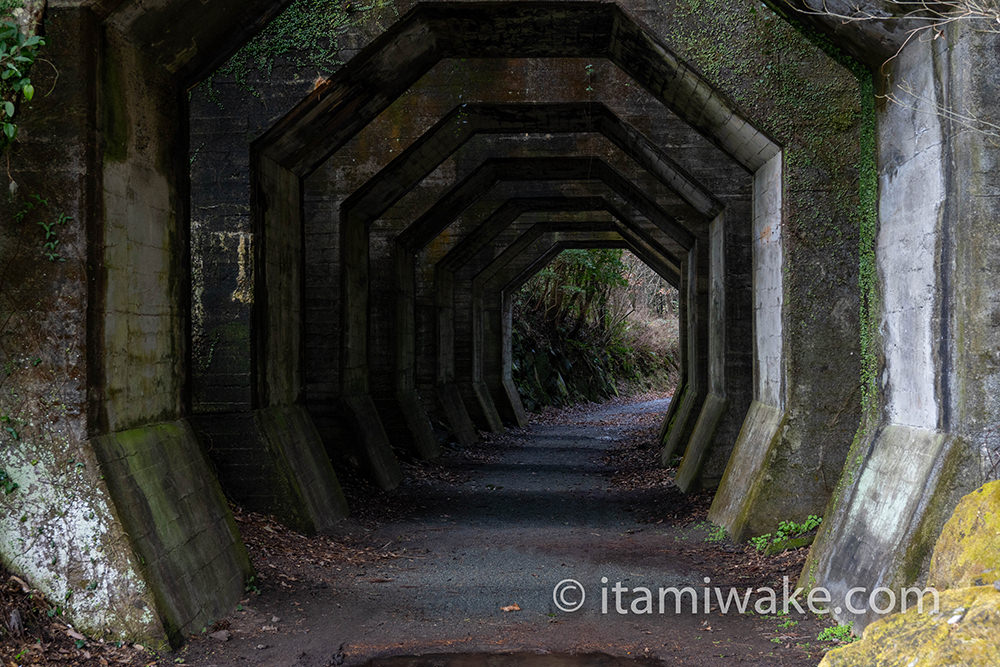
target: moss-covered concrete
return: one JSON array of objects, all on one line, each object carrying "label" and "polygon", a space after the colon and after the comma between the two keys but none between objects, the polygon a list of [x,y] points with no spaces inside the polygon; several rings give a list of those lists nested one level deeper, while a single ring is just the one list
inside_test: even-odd
[{"label": "moss-covered concrete", "polygon": [[[781,456],[781,444],[788,425],[787,415],[773,406],[754,401],[751,405],[708,515],[708,519],[722,526],[733,540],[740,541],[752,536],[771,532],[785,516],[793,516],[797,511],[798,499],[790,494],[787,488],[776,484],[770,474],[775,465],[775,460]],[[776,507],[788,508],[787,513],[767,510]],[[778,501],[778,506],[767,503]]]},{"label": "moss-covered concrete", "polygon": [[331,532],[348,512],[346,501],[321,439],[308,413],[302,406],[278,406],[245,413],[199,415],[189,419],[216,471],[226,496],[247,509],[271,515],[294,529],[307,534]]},{"label": "moss-covered concrete", "polygon": [[[0,466],[5,478],[0,494],[0,562],[53,601],[63,613],[58,619],[92,636],[113,641],[142,641],[162,645],[166,636],[151,592],[134,554],[90,443],[89,376],[94,348],[88,345],[88,313],[92,297],[89,280],[95,277],[88,262],[98,156],[94,143],[97,119],[94,74],[98,71],[99,33],[96,17],[80,7],[50,6],[45,21],[46,45],[42,57],[55,65],[33,68],[34,100],[20,105],[18,143],[4,155],[7,175],[18,188],[0,204],[0,288]],[[56,229],[59,259],[51,261],[43,251],[42,222]]]},{"label": "moss-covered concrete", "polygon": [[[872,311],[862,327],[864,420],[812,553],[810,568],[817,584],[836,589],[849,585],[920,581],[926,576],[934,543],[959,499],[982,483],[982,454],[996,450],[997,362],[991,352],[997,345],[997,330],[992,321],[997,283],[991,260],[996,248],[996,198],[980,164],[996,159],[998,148],[981,129],[954,126],[946,112],[958,99],[974,117],[984,112],[982,91],[997,87],[995,36],[986,36],[959,22],[931,42],[915,40],[883,71],[891,76],[887,92],[896,102],[878,106],[879,223],[872,241],[874,271],[866,271]],[[884,520],[860,525],[854,520],[868,513],[879,514],[892,496],[914,509],[890,522],[893,538],[886,539]],[[893,456],[912,464],[893,477],[875,471]],[[898,433],[912,432],[913,442],[901,450]],[[865,545],[865,559],[857,557],[859,543]]]},{"label": "moss-covered concrete", "polygon": [[358,435],[357,453],[371,477],[380,488],[387,490],[395,489],[402,480],[402,472],[398,461],[383,427],[376,408],[370,396],[363,394],[352,396],[345,396],[338,400],[338,409],[342,420],[350,427],[352,432]]},{"label": "moss-covered concrete", "polygon": [[977,454],[963,440],[938,432],[893,425],[879,430],[874,440],[863,441],[855,448],[861,460],[858,475],[832,500],[799,584],[808,586],[821,585],[830,591],[833,607],[842,609],[837,618],[860,627],[877,617],[869,608],[854,614],[844,602],[851,587],[862,586],[872,589],[882,586],[895,590],[924,582],[935,542],[958,500],[975,487],[978,468]]},{"label": "moss-covered concrete", "polygon": [[704,462],[712,443],[712,437],[720,420],[725,412],[728,402],[726,398],[715,393],[708,393],[703,408],[698,416],[687,444],[682,462],[678,469],[676,480],[678,487],[685,492],[690,492],[700,488],[716,488],[722,477],[702,474]]},{"label": "moss-covered concrete", "polygon": [[97,437],[92,442],[117,513],[139,562],[139,566],[156,602],[156,612],[171,642],[180,643],[186,634],[198,631],[231,611],[244,593],[245,580],[252,574],[250,562],[225,498],[190,426],[184,421],[159,424]]}]

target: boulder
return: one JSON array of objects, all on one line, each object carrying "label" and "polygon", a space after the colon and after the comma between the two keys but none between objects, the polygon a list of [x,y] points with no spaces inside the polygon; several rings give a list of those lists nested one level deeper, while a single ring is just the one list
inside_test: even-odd
[{"label": "boulder", "polygon": [[819,667],[996,667],[1000,662],[1000,592],[991,585],[954,589],[940,593],[938,611],[934,612],[932,595],[925,596],[923,613],[916,608],[880,619],[866,627],[862,640],[828,652]]},{"label": "boulder", "polygon": [[973,586],[991,585],[1000,578],[1000,480],[986,484],[962,499],[944,527],[933,552],[927,584],[940,590]]}]

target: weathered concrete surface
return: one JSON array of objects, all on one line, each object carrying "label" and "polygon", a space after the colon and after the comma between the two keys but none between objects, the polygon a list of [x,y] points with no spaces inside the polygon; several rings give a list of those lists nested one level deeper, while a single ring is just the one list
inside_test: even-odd
[{"label": "weathered concrete surface", "polygon": [[802,579],[810,585],[821,585],[831,590],[832,606],[842,608],[839,618],[854,621],[857,628],[876,618],[870,608],[859,614],[852,613],[844,602],[849,588],[863,586],[872,590],[880,585],[896,590],[922,582],[930,561],[932,548],[943,523],[957,502],[970,488],[969,471],[978,467],[966,444],[943,433],[890,425],[881,429],[855,480],[847,478],[836,513],[827,512]]},{"label": "weathered concrete surface", "polygon": [[360,439],[356,444],[358,456],[376,484],[386,491],[396,488],[402,480],[402,472],[387,435],[383,427],[376,407],[370,396],[365,394],[351,396],[343,396],[336,402],[340,420],[349,426],[351,434],[357,434]]},{"label": "weathered concrete surface", "polygon": [[708,393],[708,334],[709,328],[708,279],[706,268],[708,263],[709,249],[707,239],[701,239],[685,259],[684,268],[686,272],[683,285],[687,305],[685,309],[686,321],[680,324],[687,330],[685,352],[688,362],[688,373],[685,379],[683,392],[678,399],[678,407],[667,426],[663,440],[664,444],[661,454],[661,463],[666,466],[675,453],[684,452],[695,431],[695,427]]},{"label": "weathered concrete surface", "polygon": [[710,222],[710,235],[708,377],[708,395],[683,454],[676,478],[679,487],[686,492],[696,487],[716,488],[721,480],[736,442],[753,395],[753,354],[751,337],[752,329],[746,315],[753,296],[750,276],[752,248],[749,213],[743,210],[741,203],[733,201],[725,212]]},{"label": "weathered concrete surface", "polygon": [[1000,529],[996,526],[1000,512],[1000,482],[991,482],[962,498],[938,539],[932,556],[928,587],[941,592],[939,596],[929,593],[920,598],[921,589],[917,586],[905,605],[910,611],[879,620],[866,627],[862,641],[829,653],[821,664],[830,667],[841,665],[966,665],[984,667],[1000,663],[1000,651],[996,639],[1000,631],[1000,561]]},{"label": "weathered concrete surface", "polygon": [[92,442],[101,464],[111,496],[119,510],[118,516],[141,563],[141,570],[156,602],[156,611],[171,642],[180,644],[187,633],[196,632],[231,610],[243,595],[246,581],[252,572],[248,557],[225,499],[191,428],[183,421],[154,425],[97,437]]},{"label": "weathered concrete surface", "polygon": [[[721,419],[729,406],[727,399],[718,393],[710,392],[706,397],[701,409],[693,426],[691,435],[688,441],[684,456],[678,469],[676,480],[678,487],[685,491],[693,490],[701,486],[711,487],[718,483],[723,471],[716,476],[702,477],[706,456]],[[729,457],[724,454],[718,458],[727,462]]]},{"label": "weathered concrete surface", "polygon": [[347,504],[322,442],[310,417],[300,405],[267,408],[247,413],[217,414],[191,416],[190,421],[215,469],[227,496],[247,509],[275,516],[285,524],[307,534],[330,532],[348,512]]},{"label": "weathered concrete surface", "polygon": [[[498,183],[520,181],[556,182],[577,179],[600,179],[621,196],[632,202],[648,215],[654,215],[660,225],[685,241],[691,237],[690,232],[658,209],[657,202],[604,162],[589,155],[576,158],[511,158],[487,160],[454,186],[397,237],[395,256],[397,281],[396,293],[405,295],[413,291],[415,254],[426,246],[440,247],[439,241],[459,218]],[[454,375],[454,359],[447,344],[450,339],[460,344],[465,340],[465,363],[474,364],[470,343],[473,334],[451,335],[450,321],[441,320],[450,313],[446,306],[438,315],[439,350],[448,349],[450,354],[439,357],[438,383],[448,384],[446,379]],[[496,412],[486,402],[488,394],[473,391],[471,385],[466,390],[469,411],[477,416],[481,427],[495,429],[499,420],[485,415]],[[474,234],[478,220],[473,216],[465,216],[466,234]],[[677,242],[668,240],[672,252],[683,252]],[[689,219],[694,216],[689,207],[680,206]],[[493,219],[498,230],[503,226],[503,219]],[[497,211],[483,213],[491,218]],[[406,324],[401,329],[406,332],[410,325]],[[517,187],[524,188],[525,184],[517,183]]]},{"label": "weathered concrete surface", "polygon": [[[446,159],[455,159],[454,152],[465,145],[476,134],[579,132],[599,131],[673,189],[682,193],[691,204],[707,212],[715,211],[722,205],[670,158],[634,127],[620,119],[606,105],[593,103],[504,104],[464,103],[450,112],[345,201],[342,208],[342,224],[353,224],[378,217],[410,188],[415,187]],[[409,268],[405,265],[396,268],[401,277],[398,289],[403,298],[398,298],[395,371],[400,379],[413,375],[415,334],[413,320],[416,307],[404,296],[414,292]],[[410,96],[408,108],[399,109],[397,103],[385,113],[395,118],[410,118],[425,112],[426,102],[415,104]],[[475,99],[483,85],[477,77],[462,87],[462,99]],[[477,407],[478,419],[483,427],[495,430],[496,424],[489,411]],[[383,363],[377,351],[384,347],[376,340],[369,358],[375,372]],[[371,262],[379,261],[376,239],[370,238]],[[373,297],[371,320],[378,322],[380,301]],[[429,97],[440,93],[422,80],[420,89]],[[481,403],[470,386],[464,391],[474,405]],[[417,204],[411,192],[406,194],[407,205],[416,208]],[[452,65],[452,79],[463,71],[456,65]],[[390,418],[383,409],[383,418],[389,428]],[[380,277],[373,276],[373,293]],[[397,122],[392,131],[405,131]],[[477,238],[479,232],[470,232],[468,238]],[[524,144],[526,140],[517,135],[516,142]],[[545,142],[551,143],[551,135],[544,135]],[[438,330],[450,332],[448,326]],[[366,211],[361,220],[355,219]]]},{"label": "weathered concrete surface", "polygon": [[[94,184],[99,168],[93,141],[98,125],[92,74],[97,67],[98,28],[93,16],[83,9],[50,9],[45,32],[49,42],[43,56],[58,65],[59,79],[52,68],[37,67],[31,74],[36,89],[53,93],[20,106],[19,139],[9,154],[9,176],[17,183],[20,198],[0,206],[0,263],[5,277],[0,288],[0,356],[4,365],[0,409],[4,422],[0,468],[16,488],[0,495],[0,557],[6,566],[61,605],[76,627],[93,635],[116,640],[140,639],[163,643],[165,635],[151,590],[128,541],[90,442],[89,371],[88,315],[90,301],[88,251],[94,240],[88,227],[98,203]],[[60,261],[49,261],[43,252],[39,223],[53,224],[63,214],[71,220],[56,227]],[[19,223],[13,216],[35,194],[49,203],[28,213]]]},{"label": "weathered concrete surface", "polygon": [[[319,100],[333,100],[324,88],[322,95],[305,103],[287,120],[274,129],[261,145],[268,152],[300,174],[313,169],[318,161],[312,155],[331,152],[367,120],[360,118],[352,120],[339,135],[324,132],[303,142],[311,133],[307,125],[321,112],[334,119],[338,111],[323,109],[324,101],[309,111],[305,109]],[[696,119],[700,128],[717,124],[721,128],[716,137],[719,142],[742,155],[751,163],[760,159],[760,151],[766,148],[767,142],[759,133],[732,122],[732,115],[726,112],[728,102],[708,92],[708,97],[694,105],[675,99],[672,92],[668,101],[682,114]],[[367,85],[358,91],[378,89],[379,93],[370,108],[378,110],[440,55],[427,53],[416,48],[407,67],[390,73],[384,68],[367,69],[367,73],[380,72],[377,86]],[[352,315],[343,322],[345,365],[342,372],[352,391],[366,391],[363,360],[367,355],[367,346],[361,343],[366,327]],[[616,41],[612,53],[624,67],[632,67],[631,57],[639,53],[639,60],[654,58],[639,31],[631,23],[613,36]],[[351,285],[343,294],[345,303],[343,313],[364,313],[366,308],[363,283],[367,282],[362,275],[368,266],[363,262],[357,262],[357,279],[352,269],[355,253],[346,253],[344,284]],[[546,55],[559,49],[568,49],[567,54],[575,55],[578,48],[588,49],[595,48],[588,43],[573,46],[561,44],[557,40],[549,44],[534,43],[531,47]],[[442,18],[436,15],[428,25],[421,28],[419,14],[414,14],[398,28],[399,34],[416,34],[422,30],[435,30],[433,22]],[[456,33],[448,31],[449,38],[455,42],[447,48],[460,55],[468,46],[464,33],[461,40],[455,40]],[[570,21],[591,21],[594,17],[577,9],[567,15]],[[502,12],[494,16],[487,11],[486,21],[506,21],[519,12],[509,15]],[[698,78],[681,65],[684,75],[680,80],[694,84]],[[658,71],[639,68],[637,76],[644,77],[651,71],[657,76],[667,76],[662,67]],[[519,37],[505,32],[515,41],[510,45],[497,46],[498,55],[506,48],[520,49],[515,44]],[[450,7],[446,12],[457,12],[456,19],[463,15],[464,9]],[[340,82],[331,82],[326,86],[351,85],[346,78]],[[348,230],[344,238],[353,239],[354,232]],[[671,62],[666,68],[677,67],[679,63]],[[373,49],[368,52],[370,57],[378,51]],[[295,140],[291,137],[296,131],[299,136]],[[396,45],[407,40],[395,40]],[[530,11],[523,16],[532,17]]]},{"label": "weathered concrete surface", "polygon": [[[467,233],[464,239],[449,250],[434,266],[435,302],[438,307],[438,343],[439,365],[444,373],[455,376],[455,341],[463,336],[456,333],[455,311],[461,303],[468,312],[462,320],[472,322],[471,308],[485,298],[501,320],[490,322],[492,335],[497,340],[479,346],[488,355],[479,363],[482,375],[494,398],[494,402],[504,419],[521,425],[525,422],[524,409],[511,378],[510,317],[509,292],[472,295],[474,281],[497,258],[505,256],[511,259],[518,256],[525,243],[525,234],[538,234],[542,231],[580,231],[608,226],[606,220],[590,217],[598,213],[612,216],[615,222],[612,226],[630,238],[643,259],[655,254],[659,258],[656,263],[672,282],[678,281],[679,271],[676,258],[654,236],[675,245],[655,224],[635,218],[604,197],[594,196],[580,197],[551,196],[547,197],[521,197],[508,200]],[[460,300],[456,298],[456,283],[462,288],[458,291],[469,296]]]},{"label": "weathered concrete surface", "polygon": [[908,4],[889,0],[769,0],[768,4],[794,22],[809,26],[834,39],[837,45],[874,70],[878,70],[903,47],[910,38],[912,29],[929,23],[920,19],[906,20],[901,17],[914,12]]},{"label": "weathered concrete surface", "polygon": [[127,35],[138,51],[153,55],[157,67],[185,81],[195,81],[209,74],[245,41],[290,4],[292,0],[240,0],[217,2],[207,5],[199,0],[99,0],[94,3],[98,11],[108,12],[105,21],[121,34]]},{"label": "weathered concrete surface", "polygon": [[110,41],[103,63],[104,84],[100,94],[105,129],[101,199],[103,211],[102,238],[89,259],[101,267],[91,311],[94,340],[100,351],[93,358],[99,366],[92,369],[92,381],[101,398],[90,403],[95,429],[115,431],[177,417],[181,414],[187,350],[185,305],[187,286],[187,228],[182,221],[186,205],[178,188],[186,158],[173,149],[173,142],[182,138],[183,116],[176,104],[174,82],[148,62],[146,56],[119,42]]},{"label": "weathered concrete surface", "polygon": [[785,510],[797,511],[798,499],[785,488],[772,484],[768,473],[779,457],[783,437],[787,431],[787,415],[778,408],[755,400],[751,405],[721,483],[714,497],[709,516],[712,521],[724,526],[732,539],[739,541],[751,536],[771,532],[777,523],[775,517],[788,515],[782,513],[768,514],[757,514],[757,507],[768,507],[767,502],[758,502],[758,495],[768,495],[770,501]]},{"label": "weathered concrete surface", "polygon": [[[273,214],[253,238],[259,282],[255,296],[254,407],[291,407],[302,401],[305,378],[300,334],[309,321],[298,291],[307,276],[300,266],[301,176],[327,157],[333,146],[363,125],[441,55],[609,56],[683,118],[754,171],[781,145],[789,156],[783,186],[790,196],[782,239],[798,241],[783,261],[787,267],[783,354],[789,383],[790,442],[801,445],[823,431],[840,441],[844,423],[856,422],[848,404],[851,361],[839,361],[826,370],[809,364],[846,348],[841,304],[853,288],[851,252],[822,247],[829,230],[809,215],[829,213],[835,228],[854,200],[829,196],[834,184],[849,183],[850,157],[815,155],[801,146],[851,144],[826,133],[829,126],[850,135],[852,89],[819,53],[765,11],[694,13],[688,3],[636,4],[649,30],[609,3],[507,6],[499,2],[484,9],[476,5],[443,5],[425,14],[426,23],[383,38],[375,80],[353,82],[356,97],[327,95],[350,77],[346,74],[324,85],[308,104],[328,105],[331,113],[311,126],[305,142],[313,160],[287,152],[286,126],[279,127],[281,170],[258,169],[257,210]],[[82,229],[65,232],[64,248],[77,253],[42,281],[55,287],[45,298],[55,316],[37,350],[25,348],[19,362],[27,370],[35,353],[72,387],[55,397],[34,370],[12,383],[13,396],[43,396],[51,402],[23,413],[25,423],[56,424],[37,446],[64,454],[93,435],[116,440],[115,431],[183,417],[189,406],[190,370],[187,334],[187,177],[185,87],[281,3],[220,3],[207,10],[197,2],[158,0],[152,3],[93,2],[97,17],[82,12],[74,30],[60,32],[69,48],[56,62],[69,103],[47,117],[57,127],[74,126],[43,151],[46,161],[18,172],[51,170],[55,186]],[[376,424],[378,414],[363,390],[369,353],[351,339],[341,346],[349,362],[334,383],[358,398],[347,421]],[[71,484],[68,498],[84,498],[79,515],[114,516],[108,504],[90,495],[91,478]],[[393,479],[389,438],[373,424],[375,458],[384,462],[384,481]],[[114,558],[114,580],[129,587],[134,555]],[[368,284],[347,280],[346,299],[368,299]],[[60,480],[62,459],[47,466],[37,486]],[[810,126],[809,119],[817,110],[834,112],[836,122]],[[807,293],[830,309],[808,320]],[[86,557],[72,550],[71,561],[48,570],[71,572]],[[27,445],[13,445],[17,466],[33,459]],[[509,30],[510,11],[532,29]],[[148,595],[137,584],[130,592],[137,601]],[[738,108],[753,121],[748,125],[730,110]],[[127,487],[128,476],[113,480],[112,488]],[[123,378],[136,372],[139,392]],[[122,532],[109,521],[112,544]],[[720,31],[747,39],[719,40]],[[793,197],[811,192],[809,206]],[[364,338],[356,321],[343,323]],[[89,465],[93,458],[85,453],[74,460]],[[28,291],[26,304],[46,290]],[[813,412],[798,422],[802,405]],[[342,300],[349,312],[366,312]],[[135,337],[123,346],[123,331]],[[824,86],[809,85],[814,74]],[[56,305],[57,292],[68,304]]]},{"label": "weathered concrete surface", "polygon": [[[59,603],[76,628],[94,636],[159,644],[215,620],[239,599],[249,567],[223,497],[183,418],[188,401],[187,124],[183,77],[190,75],[194,42],[216,34],[200,44],[199,57],[223,57],[283,3],[216,3],[208,14],[199,3],[159,2],[132,16],[155,32],[161,10],[173,18],[173,36],[192,37],[192,42],[144,41],[133,22],[111,12],[129,8],[119,2],[84,8],[78,3],[49,3],[45,66],[31,73],[39,93],[33,105],[25,105],[19,145],[12,151],[11,172],[25,198],[36,195],[46,203],[23,221],[32,228],[17,244],[2,243],[4,275],[17,275],[16,286],[4,285],[4,356],[7,374],[23,366],[17,377],[7,378],[0,411],[14,441],[5,445],[1,467],[17,487],[3,498],[2,556],[6,564]],[[58,256],[50,262],[33,240],[41,222],[56,230]],[[233,28],[234,8],[255,19]],[[12,211],[5,207],[3,225],[6,235]]]},{"label": "weathered concrete surface", "polygon": [[[881,301],[877,314],[884,344],[876,353],[882,365],[869,421],[863,424],[814,547],[807,572],[809,581],[832,589],[835,600],[850,586],[907,585],[925,580],[933,543],[958,500],[981,482],[981,455],[996,448],[992,424],[999,407],[993,391],[1000,369],[996,359],[997,331],[992,324],[998,276],[984,257],[996,249],[996,188],[984,175],[984,167],[994,164],[998,148],[981,132],[962,130],[946,119],[942,111],[961,100],[977,115],[989,108],[982,95],[997,84],[995,39],[958,25],[941,41],[911,44],[894,62],[895,93],[910,96],[886,107],[880,114],[879,169],[881,193],[877,261]],[[870,620],[870,615],[854,618],[859,625]]]},{"label": "weathered concrete surface", "polygon": [[[769,161],[754,177],[753,240],[753,287],[754,311],[755,401],[783,412],[786,404],[784,335],[784,255],[782,239],[782,166],[781,155]],[[782,444],[785,432],[761,430],[765,423],[776,429],[785,417],[770,414],[768,419],[754,422],[754,428],[747,429],[745,424],[734,447],[732,461],[741,460],[733,475],[725,476],[710,513],[710,519],[723,526],[732,537],[738,540],[747,535],[769,532],[775,516],[786,516],[775,508],[758,501],[752,487],[772,483],[787,492],[785,484],[800,472],[798,459],[811,456],[792,444]],[[793,451],[789,470],[779,470],[775,467],[784,462],[786,456],[779,451],[784,447],[800,450],[797,454]],[[817,512],[825,501],[824,497],[810,504]],[[759,468],[747,464],[757,462]],[[743,502],[744,508],[733,504]],[[835,471],[840,463],[833,463]]]}]

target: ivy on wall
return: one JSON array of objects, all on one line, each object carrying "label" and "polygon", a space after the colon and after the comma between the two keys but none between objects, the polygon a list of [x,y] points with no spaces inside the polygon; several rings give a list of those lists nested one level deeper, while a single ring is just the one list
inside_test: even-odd
[{"label": "ivy on wall", "polygon": [[21,0],[0,0],[0,150],[6,154],[15,140],[18,132],[18,110],[22,102],[30,102],[36,93],[30,77],[30,69],[38,58],[39,51],[45,42],[41,36],[33,34],[30,23],[27,28],[22,27],[15,13],[25,14]]},{"label": "ivy on wall", "polygon": [[[383,11],[395,5],[388,0],[370,0],[362,3],[344,2],[340,0],[296,0],[259,34],[240,49],[212,76],[231,78],[257,96],[261,93],[251,80],[255,76],[269,77],[276,63],[283,60],[301,69],[315,69],[320,78],[328,75],[343,64],[341,37],[360,23],[374,19],[378,28],[378,18]],[[211,89],[211,78],[208,83]]]}]

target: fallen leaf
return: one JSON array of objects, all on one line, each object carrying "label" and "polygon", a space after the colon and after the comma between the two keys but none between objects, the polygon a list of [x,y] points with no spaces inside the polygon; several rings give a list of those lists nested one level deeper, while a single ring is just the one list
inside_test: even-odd
[{"label": "fallen leaf", "polygon": [[510,605],[501,607],[501,611],[506,612],[512,612],[521,610],[520,606],[516,603]]}]

